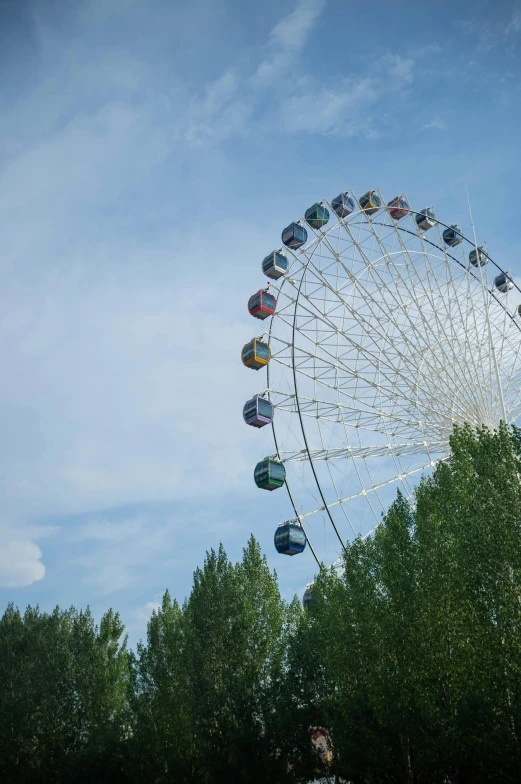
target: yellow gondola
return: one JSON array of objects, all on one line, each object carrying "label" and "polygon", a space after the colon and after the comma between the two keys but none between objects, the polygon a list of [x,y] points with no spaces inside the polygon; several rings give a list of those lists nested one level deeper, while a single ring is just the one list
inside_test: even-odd
[{"label": "yellow gondola", "polygon": [[359,202],[361,209],[368,215],[372,215],[380,209],[382,205],[382,201],[376,190],[372,190],[360,197]]},{"label": "yellow gondola", "polygon": [[248,343],[244,345],[241,354],[242,361],[245,366],[257,370],[268,364],[271,358],[271,351],[269,345],[258,338],[254,338]]}]

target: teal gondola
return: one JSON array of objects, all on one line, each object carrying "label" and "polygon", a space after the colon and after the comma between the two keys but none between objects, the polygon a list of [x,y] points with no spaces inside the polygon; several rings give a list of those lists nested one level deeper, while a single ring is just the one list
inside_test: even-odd
[{"label": "teal gondola", "polygon": [[330,215],[328,210],[320,203],[316,203],[305,212],[305,220],[312,228],[319,229],[328,223]]},{"label": "teal gondola", "polygon": [[272,491],[281,487],[285,484],[286,473],[284,464],[272,458],[265,458],[256,465],[254,472],[254,480],[258,488]]}]

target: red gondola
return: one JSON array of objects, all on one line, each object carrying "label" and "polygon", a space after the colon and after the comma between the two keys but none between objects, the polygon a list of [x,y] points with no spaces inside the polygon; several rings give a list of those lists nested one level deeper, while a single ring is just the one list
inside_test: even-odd
[{"label": "red gondola", "polygon": [[409,205],[403,196],[397,196],[392,200],[388,203],[389,213],[392,218],[397,221],[400,220],[408,214],[409,210]]},{"label": "red gondola", "polygon": [[251,315],[259,319],[263,320],[272,315],[275,311],[277,302],[276,298],[266,289],[257,292],[251,296],[248,302],[248,310]]}]

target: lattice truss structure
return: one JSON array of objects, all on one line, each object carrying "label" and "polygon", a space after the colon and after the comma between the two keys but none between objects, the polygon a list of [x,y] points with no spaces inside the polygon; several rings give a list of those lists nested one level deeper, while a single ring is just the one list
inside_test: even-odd
[{"label": "lattice truss structure", "polygon": [[521,413],[521,320],[517,314],[518,290],[502,295],[492,282],[500,270],[492,260],[479,268],[469,264],[469,253],[476,245],[466,240],[454,248],[445,245],[439,223],[425,233],[417,227],[413,212],[396,223],[384,208],[370,217],[361,211],[339,220],[325,199],[332,221],[321,230],[308,227],[309,243],[298,250],[282,249],[291,264],[286,275],[269,288],[279,300],[267,334],[273,356],[268,368],[268,395],[276,409],[274,421],[275,457],[285,463],[289,493],[295,516],[305,528],[309,541],[314,543],[319,532],[325,532],[327,556],[318,548],[321,559],[331,562],[341,553],[341,541],[371,532],[395,496],[397,486],[408,496],[422,473],[448,457],[453,422],[496,427],[501,419],[513,423]]}]

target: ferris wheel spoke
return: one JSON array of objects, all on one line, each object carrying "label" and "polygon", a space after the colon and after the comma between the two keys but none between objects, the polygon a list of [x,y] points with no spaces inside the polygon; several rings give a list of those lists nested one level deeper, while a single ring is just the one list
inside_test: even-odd
[{"label": "ferris wheel spoke", "polygon": [[281,461],[286,463],[305,460],[309,457],[314,460],[336,460],[348,458],[360,458],[385,457],[392,456],[401,457],[407,455],[423,454],[427,446],[433,451],[444,452],[447,447],[447,440],[435,442],[401,443],[390,443],[385,445],[365,446],[348,446],[343,448],[327,449],[311,449],[309,452],[305,449],[290,451],[279,450]]},{"label": "ferris wheel spoke", "polygon": [[[440,320],[440,307],[445,309],[447,320],[447,324],[451,331],[452,345],[457,346],[459,338],[454,331],[454,319],[451,313],[447,311],[447,304],[452,302],[453,298],[445,296],[441,289],[439,276],[434,265],[435,257],[426,253],[425,245],[423,236],[418,236],[418,232],[413,233],[397,224],[393,228],[397,238],[399,246],[409,260],[408,271],[414,273],[414,281],[412,285],[421,286],[424,295],[431,307],[431,313],[434,318],[439,333],[446,333],[446,328]],[[407,239],[416,241],[420,240],[423,259],[430,281],[435,283],[437,290],[437,296],[435,300],[433,286],[426,286],[425,281],[420,275],[411,253],[411,249],[407,243]],[[477,407],[484,406],[485,402],[479,385],[471,385],[470,394]],[[459,384],[464,388],[466,379],[461,375],[459,362],[453,362],[451,366],[452,371]],[[447,272],[448,261],[446,253],[440,248],[442,255],[440,266]],[[440,347],[447,364],[450,361],[442,341]],[[461,307],[457,296],[458,304],[461,318]],[[413,253],[419,253],[415,249]]]},{"label": "ferris wheel spoke", "polygon": [[[375,419],[381,422],[385,420],[391,421],[395,428],[401,429],[405,432],[410,432],[411,428],[418,426],[418,420],[410,418],[401,418],[395,414],[379,410],[362,410],[358,407],[337,402],[299,396],[300,406],[300,413],[313,419],[319,418],[330,421],[335,424],[339,423],[348,424],[347,419],[349,415],[349,424],[364,432],[382,433],[383,424],[375,424]],[[270,390],[271,399],[276,409],[292,414],[297,414],[299,410],[296,403],[294,394],[290,395]],[[327,388],[342,394],[343,390],[336,386],[323,383]],[[335,410],[342,413],[335,417],[331,415]],[[346,411],[346,416],[341,415]]]},{"label": "ferris wheel spoke", "polygon": [[[369,493],[396,483],[396,482],[401,481],[405,478],[426,470],[432,467],[432,463],[427,463],[409,471],[403,475],[394,477],[390,479],[380,483],[369,489],[364,489],[357,493],[347,497],[336,500],[328,504],[326,508],[330,509],[340,504],[344,504],[364,496],[367,496]],[[325,511],[326,506],[320,506],[313,510],[300,515],[301,520],[321,512]],[[442,458],[442,460],[446,460],[448,458]]]},{"label": "ferris wheel spoke", "polygon": [[[396,387],[400,382],[402,397],[405,390],[414,395],[414,390],[411,390],[411,379],[404,373],[399,371],[388,363],[382,361],[381,355],[377,355],[374,351],[370,352],[362,346],[353,343],[345,333],[342,334],[345,340],[351,343],[351,345],[358,354],[365,357],[371,363],[380,362],[380,367],[384,366],[386,369],[385,378],[387,382]],[[340,360],[340,357],[334,355],[331,351],[327,351],[327,340],[322,340],[320,347],[321,353],[326,355],[326,362],[328,357],[335,360],[335,365],[340,367],[354,377],[358,378],[366,384],[375,388],[377,387],[371,378],[356,371]],[[467,408],[463,400],[458,400],[455,394],[452,394],[453,402],[457,402],[460,408],[460,415],[465,416],[467,412]],[[316,357],[315,352],[307,351],[300,345],[298,351],[305,354],[307,358],[312,358]],[[435,393],[444,391],[434,383],[434,391],[430,395],[430,402],[437,400]],[[304,327],[299,322],[299,331],[301,335],[312,342]],[[316,313],[315,319],[319,318],[323,322],[327,324],[327,320],[323,315]],[[392,376],[388,375],[387,371],[391,371],[395,376],[398,376],[399,381],[394,381]],[[333,329],[334,325],[329,325],[333,334]],[[278,358],[278,353],[274,353],[274,358]],[[338,332],[338,327],[335,327],[335,331]],[[299,370],[302,370],[300,363]],[[417,406],[420,401],[416,401]],[[423,403],[419,404],[423,407]]]},{"label": "ferris wheel spoke", "polygon": [[[341,332],[335,324],[331,325],[331,335]],[[306,334],[306,327],[301,323],[299,326],[299,330],[302,334]],[[369,357],[370,361],[375,361],[376,358],[374,354]],[[359,350],[358,352],[359,347],[356,347],[357,355],[358,356],[360,355]],[[326,320],[321,313],[320,316],[323,321],[327,321]],[[395,366],[390,369],[395,373]],[[315,314],[309,313],[309,318]],[[303,322],[304,324],[308,324],[308,319],[306,319],[306,322]],[[402,374],[405,379],[408,380],[408,377]],[[385,336],[381,333],[380,333],[383,338]],[[345,333],[342,334],[346,337]],[[316,314],[315,317],[316,320]]]},{"label": "ferris wheel spoke", "polygon": [[[394,258],[391,254],[387,254],[388,258],[396,272],[396,278],[402,285],[405,290],[409,290],[410,286],[403,276],[398,266],[394,262]],[[430,272],[434,280],[438,281],[438,276],[430,263]],[[423,332],[428,335],[430,332],[430,325],[425,325],[422,331]],[[458,366],[460,362],[454,362],[448,365],[451,369]],[[385,252],[385,248],[380,241],[380,250]],[[403,291],[401,287],[397,285],[396,290],[399,292]],[[465,410],[466,407],[466,401],[462,400],[462,405]],[[446,301],[446,298],[442,296],[440,301]],[[426,261],[431,262],[430,257],[427,257]],[[397,227],[395,230],[398,235],[399,231]],[[436,312],[436,305],[433,310]],[[421,314],[421,306],[419,309]],[[445,335],[445,330],[442,331]],[[454,343],[453,346],[458,344]],[[389,227],[393,229],[395,227]]]},{"label": "ferris wheel spoke", "polygon": [[[368,263],[367,268],[371,270],[372,274],[376,270],[375,266]],[[365,291],[365,297],[366,301],[371,297],[371,293],[369,291]],[[403,313],[406,314],[407,310],[405,306],[402,303],[401,308]],[[466,412],[466,406],[465,401],[462,401],[463,412]],[[402,335],[407,341],[407,333],[402,330]],[[380,278],[378,282],[381,286],[385,282]],[[410,318],[409,321],[411,324]],[[395,300],[396,303],[396,297]]]},{"label": "ferris wheel spoke", "polygon": [[[430,416],[424,420],[412,419],[410,409],[404,409],[403,405],[400,406],[400,415],[393,409],[389,411],[383,411],[374,407],[374,404],[368,404],[362,399],[351,394],[342,386],[335,386],[327,382],[327,380],[311,373],[307,373],[304,368],[300,367],[298,369],[301,374],[306,376],[310,379],[336,390],[350,399],[358,402],[359,407],[362,405],[368,406],[363,410],[374,417],[385,418],[393,424],[393,430],[397,435],[403,427],[425,427],[436,422],[441,425],[443,422],[443,414],[438,411],[433,409],[429,410],[423,403],[422,407],[424,416]],[[362,423],[353,421],[353,425],[362,429]],[[390,398],[391,403],[395,402],[394,399]],[[402,415],[404,412],[407,416]]]}]

